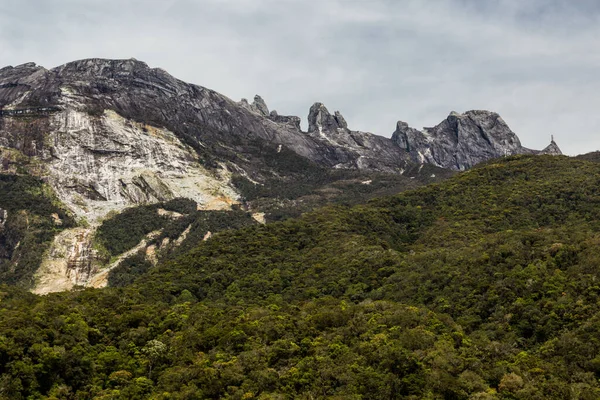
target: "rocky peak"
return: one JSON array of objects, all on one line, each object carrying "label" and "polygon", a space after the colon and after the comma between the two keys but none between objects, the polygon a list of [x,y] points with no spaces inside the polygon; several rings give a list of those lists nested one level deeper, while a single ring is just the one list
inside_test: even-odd
[{"label": "rocky peak", "polygon": [[28,63],[21,64],[14,67],[16,69],[23,69],[32,70],[40,68],[44,68],[39,66],[34,62],[26,62]]},{"label": "rocky peak", "polygon": [[398,121],[396,125],[396,129],[392,135],[391,140],[397,145],[401,148],[409,152],[411,151],[411,147],[414,147],[416,143],[424,144],[425,140],[424,134],[416,129],[410,127],[407,123],[402,121]]},{"label": "rocky peak", "polygon": [[266,103],[261,96],[255,94],[253,104],[249,103],[247,99],[243,98],[241,100],[238,104],[247,110],[265,117],[269,117],[270,113]]},{"label": "rocky peak", "polygon": [[289,116],[279,115],[276,110],[272,110],[270,113],[268,118],[272,121],[275,122],[295,131],[301,132],[301,119],[296,116]]},{"label": "rocky peak", "polygon": [[542,150],[541,150],[539,154],[552,155],[560,155],[564,154],[562,152],[554,140],[554,139],[553,135],[551,138],[551,142],[547,147]]},{"label": "rocky peak", "polygon": [[260,114],[264,116],[268,116],[269,114],[269,110],[264,100],[259,95],[255,95],[253,104],[259,112]]},{"label": "rocky peak", "polygon": [[[441,167],[462,170],[468,169],[480,162],[490,159],[513,154],[536,154],[541,152],[522,147],[519,139],[500,116],[496,113],[484,110],[472,110],[461,114],[453,112],[441,123],[431,128],[425,128],[421,131],[411,128],[404,122],[398,122],[396,129],[392,136],[392,140],[395,144],[409,152],[412,160],[416,162],[433,164]],[[548,154],[561,154],[556,143],[548,147]]]},{"label": "rocky peak", "polygon": [[309,127],[308,130],[309,133],[318,132],[335,132],[339,129],[347,130],[348,128],[347,123],[338,110],[332,116],[326,107],[321,103],[313,103],[309,111],[308,120]]}]

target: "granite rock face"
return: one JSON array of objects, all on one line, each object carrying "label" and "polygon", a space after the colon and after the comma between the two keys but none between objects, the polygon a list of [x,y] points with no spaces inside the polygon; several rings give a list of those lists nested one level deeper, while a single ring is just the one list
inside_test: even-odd
[{"label": "granite rock face", "polygon": [[335,132],[339,129],[344,130],[348,129],[347,123],[338,110],[332,116],[322,103],[316,103],[309,109],[308,122],[308,133],[321,132],[326,132],[331,133]]},{"label": "granite rock face", "polygon": [[503,156],[519,154],[562,154],[555,142],[542,151],[536,151],[523,147],[519,139],[498,114],[488,111],[474,110],[460,114],[453,112],[444,121],[432,128],[425,128],[420,131],[410,127],[405,123],[399,120],[396,130],[392,136],[392,140],[401,148],[407,151],[413,162],[422,163],[429,163],[440,167],[458,170],[466,170],[483,161]]},{"label": "granite rock face", "polygon": [[389,139],[369,133],[349,129],[346,121],[339,111],[335,111],[332,115],[322,103],[316,103],[309,109],[307,135],[315,140],[324,141],[329,148],[331,154],[334,154],[337,161],[333,168],[349,168],[401,173],[411,164],[409,154],[403,149],[397,146]]}]

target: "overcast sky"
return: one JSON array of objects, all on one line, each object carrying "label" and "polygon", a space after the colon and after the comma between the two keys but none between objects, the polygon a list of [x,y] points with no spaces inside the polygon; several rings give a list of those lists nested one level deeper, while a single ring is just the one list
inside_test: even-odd
[{"label": "overcast sky", "polygon": [[272,110],[305,118],[312,103],[322,101],[331,111],[340,110],[352,129],[367,131],[389,137],[400,119],[417,128],[436,125],[453,110],[488,109],[499,113],[527,147],[542,148],[549,143],[551,133],[566,154],[576,154],[600,149],[600,0],[309,0],[0,0],[0,67],[32,61],[49,68],[77,59],[94,57],[111,58],[135,58],[164,69],[180,79],[205,86],[237,100],[260,94]]}]

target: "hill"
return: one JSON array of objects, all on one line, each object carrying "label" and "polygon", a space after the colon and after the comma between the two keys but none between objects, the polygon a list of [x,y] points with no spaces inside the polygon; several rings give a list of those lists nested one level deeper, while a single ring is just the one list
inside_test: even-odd
[{"label": "hill", "polygon": [[193,248],[150,269],[131,284],[122,288],[88,289],[39,297],[5,286],[0,304],[0,393],[8,398],[42,397],[65,398],[251,398],[274,399],[285,398],[578,399],[599,398],[600,312],[597,251],[600,210],[600,164],[556,156],[518,156],[492,161],[440,183],[355,206],[330,206],[287,221],[220,232]]}]

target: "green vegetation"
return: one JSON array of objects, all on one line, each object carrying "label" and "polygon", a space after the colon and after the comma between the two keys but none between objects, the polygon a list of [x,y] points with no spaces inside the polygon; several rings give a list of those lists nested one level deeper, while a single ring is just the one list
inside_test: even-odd
[{"label": "green vegetation", "polygon": [[577,159],[594,162],[600,162],[600,151],[594,151],[596,152],[592,152],[576,156]]},{"label": "green vegetation", "polygon": [[212,234],[226,230],[235,229],[257,224],[250,214],[239,209],[232,210],[199,210],[189,214],[165,227],[161,234],[155,241],[158,244],[162,243],[166,237],[171,241],[178,239],[186,230],[185,239],[179,245],[168,248],[166,252],[162,252],[160,256],[166,259],[171,258],[188,251],[197,246],[204,238],[209,231]]},{"label": "green vegetation", "polygon": [[406,190],[415,189],[423,185],[444,180],[452,176],[454,172],[429,165],[417,166],[401,174],[381,173],[344,169],[334,169],[321,167],[285,148],[278,151],[274,148],[266,146],[260,148],[260,157],[267,162],[261,167],[275,172],[266,182],[256,184],[240,174],[234,174],[232,182],[242,195],[246,208],[265,212],[267,220],[271,222],[299,216],[303,213],[330,203],[349,205],[359,204],[376,197],[393,195]]},{"label": "green vegetation", "polygon": [[144,205],[130,208],[104,221],[96,233],[96,239],[108,252],[112,256],[119,255],[133,248],[148,234],[169,225],[173,219],[167,215],[160,215],[157,210],[162,209],[183,214],[196,211],[196,204],[193,200],[179,198],[167,202],[150,205]]},{"label": "green vegetation", "polygon": [[0,208],[7,211],[8,217],[3,226],[0,226],[0,282],[7,283],[28,288],[33,285],[33,275],[41,263],[43,254],[49,247],[56,233],[66,228],[75,226],[75,222],[72,216],[67,213],[49,187],[38,179],[30,176],[0,175]]},{"label": "green vegetation", "polygon": [[0,287],[0,394],[6,398],[131,399],[291,399],[600,399],[600,258],[597,251],[600,240],[600,164],[563,157],[523,156],[495,160],[442,183],[356,206],[335,205],[281,222],[222,231],[206,242],[195,239],[197,246],[170,256],[126,287],[88,290],[37,297],[11,287]]},{"label": "green vegetation", "polygon": [[[149,224],[147,230],[137,229],[142,233],[137,242],[129,241],[128,246],[124,251],[137,245],[144,235],[158,228],[162,229],[160,235],[150,242],[160,248],[159,258],[165,260],[171,259],[188,251],[202,241],[208,232],[215,233],[225,230],[239,228],[257,223],[249,214],[240,210],[223,211],[201,210],[196,211],[196,204],[189,208],[190,200],[181,199],[173,201],[165,206],[172,211],[176,210],[190,213],[176,219],[156,219],[159,206],[145,207],[140,210],[131,209],[136,212],[128,215],[119,214],[102,225],[102,233],[110,238],[111,230],[117,232],[126,232],[128,224],[137,222],[130,215],[140,215],[147,216],[146,220],[153,218],[161,223],[156,226]],[[116,268],[110,271],[108,279],[109,286],[114,287],[126,286],[134,281],[139,276],[147,272],[153,266],[146,259],[144,251],[140,254],[136,254],[126,259]],[[173,207],[183,201],[188,201],[188,207]],[[171,246],[172,242],[177,240],[184,235],[180,243]]]},{"label": "green vegetation", "polygon": [[152,267],[152,263],[148,261],[144,250],[142,250],[125,259],[115,268],[109,272],[108,281],[108,285],[112,287],[122,287],[131,284],[137,277],[146,273]]}]

